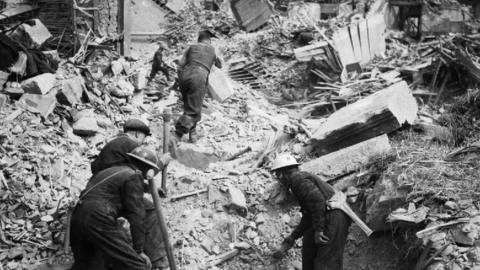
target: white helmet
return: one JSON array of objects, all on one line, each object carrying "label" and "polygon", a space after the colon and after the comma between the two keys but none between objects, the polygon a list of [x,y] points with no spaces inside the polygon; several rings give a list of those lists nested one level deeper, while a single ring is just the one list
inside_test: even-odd
[{"label": "white helmet", "polygon": [[296,160],[291,154],[285,153],[277,156],[272,165],[272,166],[271,170],[275,170],[286,167],[299,165],[299,164]]}]

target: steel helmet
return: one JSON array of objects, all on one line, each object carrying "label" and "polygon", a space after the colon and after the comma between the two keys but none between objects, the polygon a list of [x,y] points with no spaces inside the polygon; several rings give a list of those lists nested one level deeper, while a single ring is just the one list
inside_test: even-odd
[{"label": "steel helmet", "polygon": [[134,148],[130,153],[127,153],[127,155],[149,166],[158,170],[160,169],[157,165],[158,161],[156,156],[153,152],[146,148],[141,146]]},{"label": "steel helmet", "polygon": [[276,170],[282,168],[293,166],[298,166],[299,164],[296,160],[292,155],[287,153],[283,153],[283,154],[278,155],[274,162],[273,162],[271,170]]},{"label": "steel helmet", "polygon": [[131,131],[139,131],[145,134],[146,136],[150,136],[151,134],[149,127],[141,120],[137,119],[130,119],[126,121],[124,125],[124,132]]}]

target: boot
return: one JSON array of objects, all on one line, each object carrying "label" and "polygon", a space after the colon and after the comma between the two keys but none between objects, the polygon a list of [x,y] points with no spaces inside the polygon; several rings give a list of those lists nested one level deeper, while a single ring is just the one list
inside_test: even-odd
[{"label": "boot", "polygon": [[189,142],[191,143],[195,143],[203,136],[197,132],[196,129],[192,129],[191,131],[190,129],[189,136]]}]

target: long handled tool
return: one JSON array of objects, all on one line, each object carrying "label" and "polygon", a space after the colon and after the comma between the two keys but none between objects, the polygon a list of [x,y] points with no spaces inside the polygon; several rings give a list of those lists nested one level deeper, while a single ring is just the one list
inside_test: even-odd
[{"label": "long handled tool", "polygon": [[[171,116],[172,112],[170,108],[165,108],[163,112],[163,154],[168,153],[169,149],[169,143],[170,137],[169,139],[170,131],[170,124]],[[162,171],[162,179],[161,188],[166,196],[167,190],[166,186],[167,182],[167,165],[165,165]]]},{"label": "long handled tool", "polygon": [[172,245],[171,245],[168,233],[167,228],[162,211],[161,205],[160,203],[160,199],[155,181],[153,175],[148,175],[147,177],[149,182],[150,190],[154,203],[160,228],[164,243],[169,264],[171,270],[177,270]]},{"label": "long handled tool", "polygon": [[367,236],[370,236],[373,232],[356,214],[350,207],[346,201],[346,196],[343,192],[337,191],[336,191],[335,195],[330,199],[329,199],[327,203],[328,207],[332,208],[333,209],[338,209],[342,211],[347,215],[365,232]]}]

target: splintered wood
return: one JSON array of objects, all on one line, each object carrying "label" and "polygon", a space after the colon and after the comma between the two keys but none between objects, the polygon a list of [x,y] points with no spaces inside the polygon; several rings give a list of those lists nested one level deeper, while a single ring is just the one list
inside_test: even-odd
[{"label": "splintered wood", "polygon": [[317,152],[321,154],[327,154],[377,136],[394,131],[406,123],[413,124],[417,114],[418,106],[414,97],[410,89],[405,81],[401,81],[393,85],[341,109],[332,114],[318,129],[313,132],[312,139],[316,147]]}]

